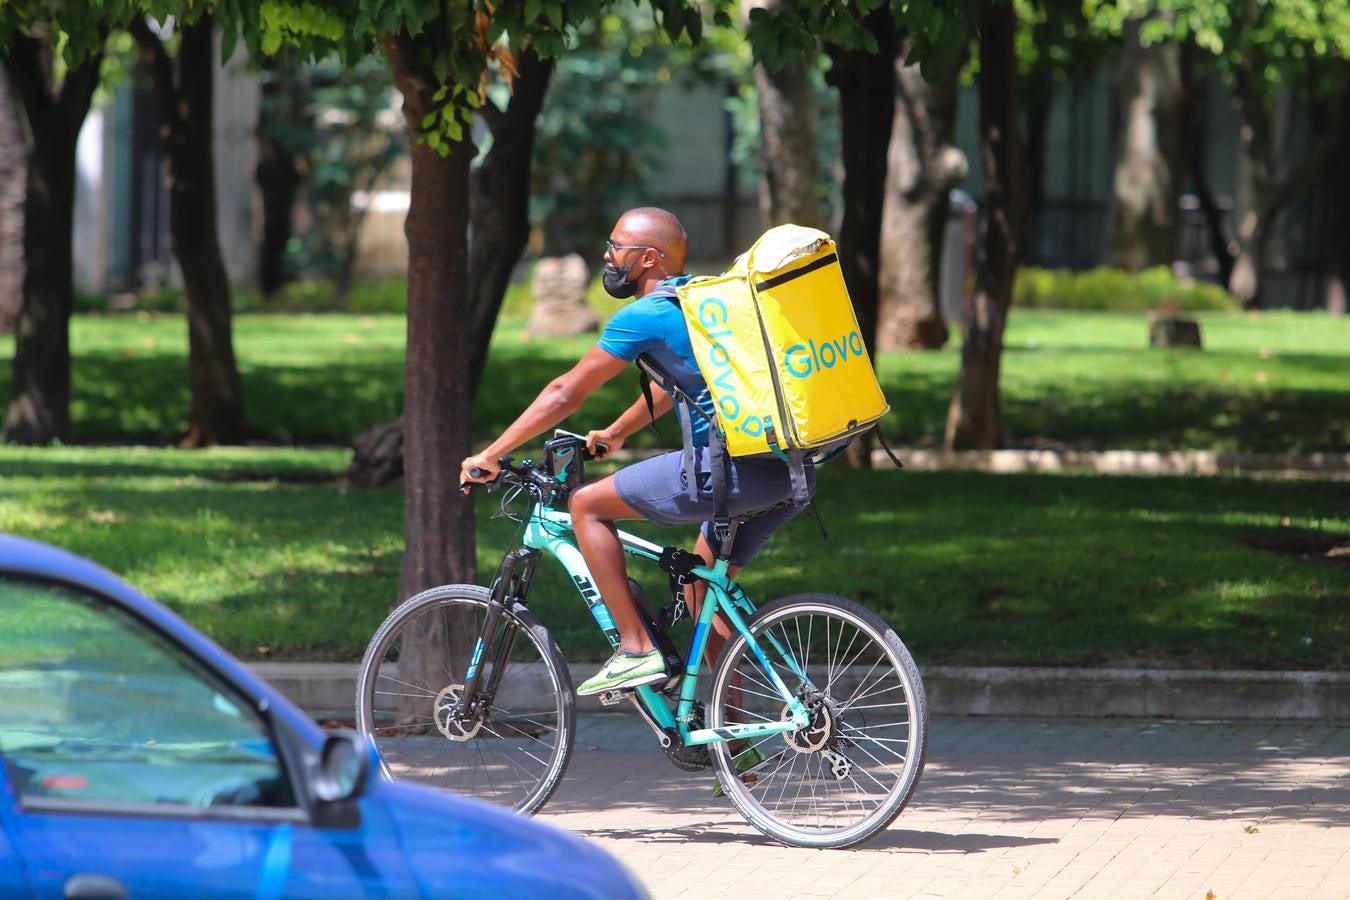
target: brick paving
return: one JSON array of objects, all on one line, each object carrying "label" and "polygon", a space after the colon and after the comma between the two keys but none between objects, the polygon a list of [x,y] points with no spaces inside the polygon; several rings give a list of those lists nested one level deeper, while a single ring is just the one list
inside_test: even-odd
[{"label": "brick paving", "polygon": [[583,716],[569,772],[540,818],[595,839],[637,872],[655,898],[778,897],[865,898],[1179,898],[1245,900],[1350,898],[1350,725],[1184,723],[1135,720],[1022,720],[935,718],[932,724],[927,766],[912,802],[889,829],[859,849],[804,850],[779,846],[744,821],[727,800],[711,798],[712,774],[685,774],[667,762],[644,725],[633,715]]}]

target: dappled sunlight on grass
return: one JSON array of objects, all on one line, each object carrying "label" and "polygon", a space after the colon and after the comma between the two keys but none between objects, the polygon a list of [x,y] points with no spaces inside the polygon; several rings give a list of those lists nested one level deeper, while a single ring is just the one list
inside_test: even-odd
[{"label": "dappled sunlight on grass", "polygon": [[[1148,349],[1145,315],[1014,310],[1009,322],[1001,379],[1005,424],[1011,441],[1050,440],[1081,448],[1202,449],[1265,451],[1343,451],[1350,443],[1350,318],[1307,313],[1209,314],[1202,316],[1204,351]],[[260,440],[342,444],[401,411],[405,322],[402,316],[250,315],[235,318],[235,346],[244,387],[247,427]],[[181,315],[101,316],[72,319],[73,373],[72,428],[75,441],[175,443],[187,428],[186,329]],[[517,288],[512,311],[494,333],[491,356],[474,413],[476,438],[483,441],[501,431],[539,389],[570,366],[594,343],[595,335],[530,341],[523,328],[529,306]],[[878,370],[893,409],[884,423],[896,443],[936,444],[942,433],[959,365],[959,339],[942,351],[881,354]],[[637,379],[621,377],[606,385],[570,423],[575,431],[607,423],[638,396]],[[634,447],[670,445],[678,430],[673,421],[658,435],[646,429],[634,438]],[[0,338],[0,394],[7,393],[13,340]]]},{"label": "dappled sunlight on grass", "polygon": [[[896,627],[923,664],[1064,664],[1140,658],[1182,665],[1222,663],[1282,667],[1345,667],[1349,611],[1334,599],[1350,595],[1350,569],[1314,564],[1247,546],[1249,534],[1274,526],[1292,533],[1350,533],[1340,486],[1219,479],[1159,479],[853,471],[833,465],[822,472],[817,500],[830,537],[824,543],[810,514],[791,521],[742,577],[747,590],[761,601],[806,590],[845,594],[874,608]],[[9,493],[0,504],[0,529],[37,536],[102,562],[176,609],[235,652],[247,657],[354,659],[397,596],[402,527],[401,490],[343,490],[329,480],[343,466],[344,453],[240,450],[192,454],[180,451],[66,449],[43,452],[0,448],[0,471]],[[606,646],[560,566],[544,562],[529,603],[574,660],[601,658]],[[519,532],[517,523],[488,520],[495,497],[479,503],[479,569],[486,580]],[[634,523],[629,529],[659,544],[691,545],[695,530]],[[635,569],[654,607],[666,602],[668,590],[663,572]]]}]

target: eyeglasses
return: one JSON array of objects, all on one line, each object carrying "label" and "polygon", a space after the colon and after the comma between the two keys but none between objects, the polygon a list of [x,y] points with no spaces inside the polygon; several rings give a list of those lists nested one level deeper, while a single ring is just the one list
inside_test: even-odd
[{"label": "eyeglasses", "polygon": [[664,252],[653,246],[647,245],[629,245],[617,244],[607,238],[606,243],[607,252],[612,253],[619,250],[634,249],[652,249],[657,251],[659,258],[665,258]]}]

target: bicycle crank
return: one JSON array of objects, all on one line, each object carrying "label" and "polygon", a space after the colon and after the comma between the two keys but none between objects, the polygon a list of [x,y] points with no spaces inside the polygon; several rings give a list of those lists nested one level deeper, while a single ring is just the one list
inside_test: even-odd
[{"label": "bicycle crank", "polygon": [[468,721],[460,716],[464,684],[451,684],[440,691],[434,705],[434,718],[437,728],[447,739],[458,742],[466,742],[477,736],[482,726],[482,715]]}]

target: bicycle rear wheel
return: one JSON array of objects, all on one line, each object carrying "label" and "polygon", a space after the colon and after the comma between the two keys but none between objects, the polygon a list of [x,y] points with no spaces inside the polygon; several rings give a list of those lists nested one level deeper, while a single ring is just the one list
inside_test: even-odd
[{"label": "bicycle rear wheel", "polygon": [[[481,631],[487,614],[490,591],[476,585],[447,585],[425,591],[396,608],[373,636],[362,662],[356,700],[358,727],[376,741],[386,776],[439,787],[529,813],[537,811],[555,790],[567,763],[575,737],[574,691],[563,656],[543,625],[521,605],[503,610],[495,635],[486,636],[479,676],[480,691],[496,682],[495,690],[467,721],[454,715],[461,704],[467,666],[465,647]],[[510,641],[505,665],[496,672],[495,661],[503,641]],[[458,652],[450,652],[452,636],[457,638]]]},{"label": "bicycle rear wheel", "polygon": [[[923,769],[928,730],[927,702],[916,664],[895,632],[873,613],[854,602],[830,595],[804,594],[779,599],[761,608],[747,625],[781,681],[812,711],[812,725],[799,731],[756,738],[733,747],[726,742],[711,745],[722,786],[739,811],[758,829],[785,844],[810,847],[845,847],[861,843],[888,826],[908,802]],[[716,666],[710,705],[710,725],[780,721],[791,714],[743,636],[737,634],[726,646]],[[754,748],[766,758],[746,773],[736,774],[734,759]]]}]

